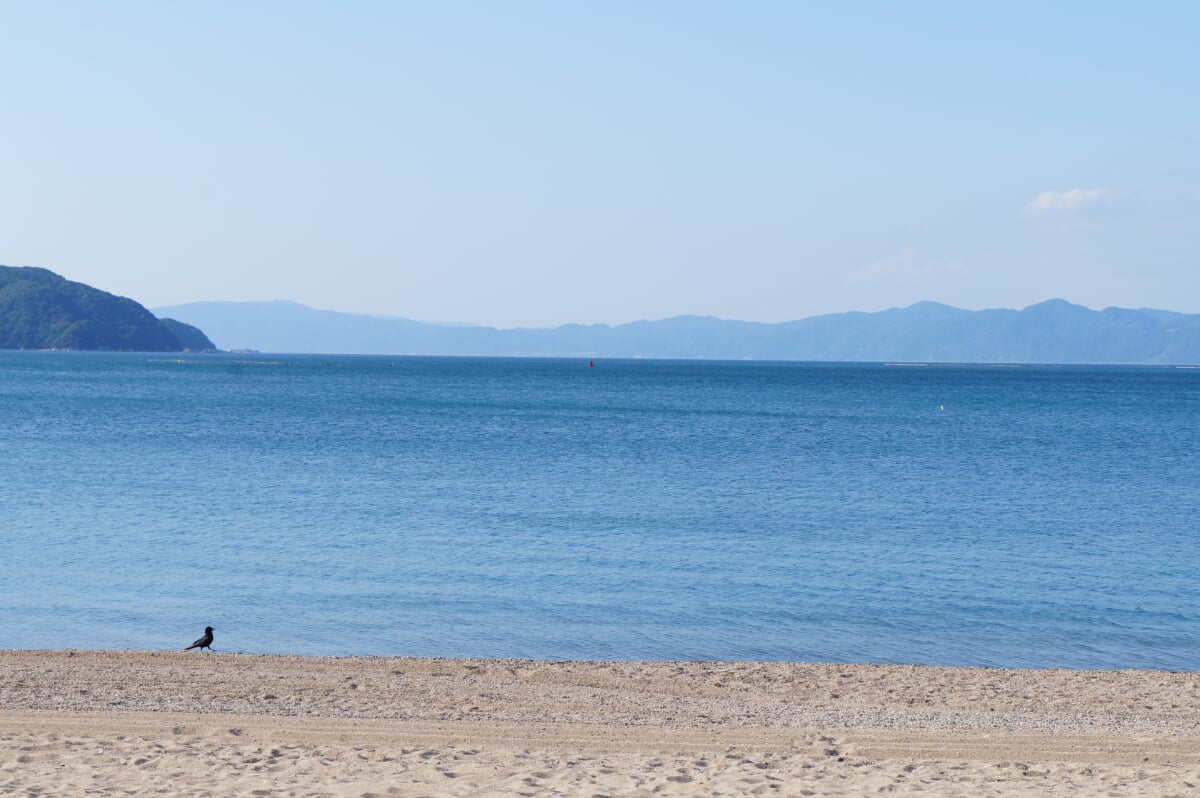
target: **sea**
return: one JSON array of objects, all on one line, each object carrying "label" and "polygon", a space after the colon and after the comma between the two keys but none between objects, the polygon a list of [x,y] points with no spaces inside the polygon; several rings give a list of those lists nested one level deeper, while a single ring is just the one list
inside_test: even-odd
[{"label": "sea", "polygon": [[265,355],[2,352],[0,367],[0,648],[179,649],[213,625],[217,652],[615,660],[773,660],[1021,667],[1200,669],[1200,368],[1013,366]]}]

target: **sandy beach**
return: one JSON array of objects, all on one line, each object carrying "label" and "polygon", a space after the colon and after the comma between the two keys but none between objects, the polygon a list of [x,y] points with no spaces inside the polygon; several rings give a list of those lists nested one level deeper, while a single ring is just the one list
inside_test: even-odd
[{"label": "sandy beach", "polygon": [[1188,795],[1200,790],[1200,675],[1153,671],[1087,672],[777,663],[572,662],[389,658],[330,658],[124,651],[0,651],[0,795],[558,795],[577,796],[700,795]]}]

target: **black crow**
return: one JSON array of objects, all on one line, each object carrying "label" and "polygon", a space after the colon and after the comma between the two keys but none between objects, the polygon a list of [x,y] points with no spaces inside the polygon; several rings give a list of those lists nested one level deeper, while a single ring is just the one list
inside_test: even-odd
[{"label": "black crow", "polygon": [[207,648],[211,651],[211,644],[213,640],[213,628],[210,626],[205,628],[205,632],[203,636],[195,641],[192,645],[184,649],[184,651],[190,650],[194,648],[199,648],[201,651]]}]

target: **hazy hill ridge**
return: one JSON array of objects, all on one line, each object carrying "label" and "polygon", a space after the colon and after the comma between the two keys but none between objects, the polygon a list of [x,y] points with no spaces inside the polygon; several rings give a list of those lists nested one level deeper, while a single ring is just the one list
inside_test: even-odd
[{"label": "hazy hill ridge", "polygon": [[1056,298],[1021,310],[1002,309],[971,311],[931,302],[878,312],[833,314],[774,324],[723,320],[710,317],[687,316],[617,325],[566,325],[550,329],[447,326],[403,319],[316,310],[294,302],[202,302],[155,309],[206,329],[222,349],[246,348],[269,352],[523,356],[527,355],[835,361],[901,361],[918,362],[1200,364],[1200,316],[1159,310],[1108,308],[1098,312]]},{"label": "hazy hill ridge", "polygon": [[134,300],[114,295],[81,283],[70,281],[44,268],[0,266],[0,349],[58,349],[124,351],[180,351],[184,349],[210,349],[214,348],[203,332],[185,323],[159,319]]}]

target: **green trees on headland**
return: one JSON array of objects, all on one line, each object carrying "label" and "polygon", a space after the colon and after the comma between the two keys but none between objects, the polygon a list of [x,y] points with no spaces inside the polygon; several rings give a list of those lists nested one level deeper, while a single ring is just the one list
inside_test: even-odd
[{"label": "green trees on headland", "polygon": [[137,302],[66,279],[48,270],[39,268],[0,266],[0,349],[57,349],[123,351],[172,351],[214,349],[212,342],[197,328],[177,322],[169,323],[159,319]]},{"label": "green trees on headland", "polygon": [[177,338],[184,349],[195,351],[206,351],[216,349],[213,343],[198,327],[170,318],[160,318],[161,323]]}]

